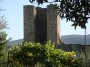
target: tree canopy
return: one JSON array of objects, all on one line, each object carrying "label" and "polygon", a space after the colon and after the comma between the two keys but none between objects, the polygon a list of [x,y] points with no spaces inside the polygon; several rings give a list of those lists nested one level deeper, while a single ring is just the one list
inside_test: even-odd
[{"label": "tree canopy", "polygon": [[[59,14],[61,18],[66,18],[67,21],[70,21],[74,23],[71,25],[75,27],[75,30],[77,26],[81,26],[79,27],[86,29],[86,23],[88,23],[88,19],[90,19],[90,0],[55,0],[52,2],[60,2],[60,4],[57,8],[58,10],[58,14]],[[49,0],[28,0],[31,2],[29,3],[37,2],[38,4],[42,4],[46,2],[49,2]]]},{"label": "tree canopy", "polygon": [[[8,40],[6,40],[7,35],[5,31],[4,31],[7,27],[6,19],[3,15],[2,16],[0,12],[0,61],[2,61],[4,56],[5,51],[4,53],[4,51],[6,44]],[[1,10],[2,12],[2,9]]]}]

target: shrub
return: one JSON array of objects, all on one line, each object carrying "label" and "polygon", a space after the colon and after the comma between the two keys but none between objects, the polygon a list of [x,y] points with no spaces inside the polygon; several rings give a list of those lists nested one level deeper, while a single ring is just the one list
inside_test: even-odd
[{"label": "shrub", "polygon": [[17,46],[12,49],[11,53],[11,57],[12,61],[25,65],[29,65],[29,66],[33,67],[37,64],[39,63],[41,66],[42,67],[81,67],[80,64],[80,60],[76,59],[76,56],[74,52],[73,51],[71,52],[66,52],[60,49],[55,48],[53,44],[49,41],[47,43],[43,45],[39,43],[36,43],[26,42],[20,46]]}]

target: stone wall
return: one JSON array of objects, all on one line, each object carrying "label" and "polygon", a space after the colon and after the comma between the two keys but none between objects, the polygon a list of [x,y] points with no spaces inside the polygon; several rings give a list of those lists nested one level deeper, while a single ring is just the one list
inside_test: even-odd
[{"label": "stone wall", "polygon": [[36,10],[35,7],[30,5],[26,5],[25,7],[24,5],[24,41],[28,41],[35,42],[35,26],[34,22],[36,17],[35,18],[36,14]]},{"label": "stone wall", "polygon": [[56,44],[59,44],[60,42],[59,43],[60,39],[60,35],[59,37],[60,33],[60,18],[57,13],[56,10],[56,5],[50,4],[52,5],[48,5],[47,8],[47,40],[52,40],[50,41]]}]

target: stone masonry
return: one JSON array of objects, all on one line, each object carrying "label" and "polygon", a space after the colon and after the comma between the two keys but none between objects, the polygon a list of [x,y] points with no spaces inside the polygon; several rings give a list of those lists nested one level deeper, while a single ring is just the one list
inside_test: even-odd
[{"label": "stone masonry", "polygon": [[57,15],[56,9],[56,5],[48,5],[47,8],[47,40],[51,40],[53,43],[57,44],[61,43],[59,42],[60,40],[60,35],[59,37],[60,33],[60,19],[59,15]]},{"label": "stone masonry", "polygon": [[24,8],[24,41],[29,42],[27,41],[34,42],[45,43],[49,40],[52,40],[50,41],[56,44],[59,44],[60,42],[60,27],[59,29],[60,25],[60,18],[57,14],[56,9],[56,5],[51,4],[46,7],[48,8],[35,7],[32,5],[25,5]]},{"label": "stone masonry", "polygon": [[27,5],[25,6],[24,7],[24,41],[29,41],[34,42],[35,40],[35,24],[34,23],[36,14],[36,10],[34,6]]}]

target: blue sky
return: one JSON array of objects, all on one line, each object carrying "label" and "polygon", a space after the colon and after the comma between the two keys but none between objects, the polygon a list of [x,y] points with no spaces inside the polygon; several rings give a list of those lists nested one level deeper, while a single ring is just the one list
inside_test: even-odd
[{"label": "blue sky", "polygon": [[[10,37],[12,37],[12,40],[22,39],[24,34],[23,33],[23,6],[26,5],[31,5],[31,3],[29,3],[29,0],[1,0],[0,5],[0,9],[1,7],[5,9],[7,9],[1,13],[4,15],[5,15],[6,18],[8,22],[7,21],[8,27],[11,28],[6,30],[6,31],[8,35],[8,39]],[[60,23],[61,33],[59,34],[63,35],[67,35],[74,34],[84,35],[84,29],[82,29],[79,27],[78,26],[76,30],[75,31],[74,27],[71,26],[72,22],[66,22],[65,18],[64,20],[61,20]],[[87,34],[90,34],[90,29],[89,31],[90,27],[90,19],[89,22],[87,25]],[[40,6],[45,7],[46,7],[46,4],[44,4]],[[37,4],[33,4],[36,6],[37,6]]]}]

